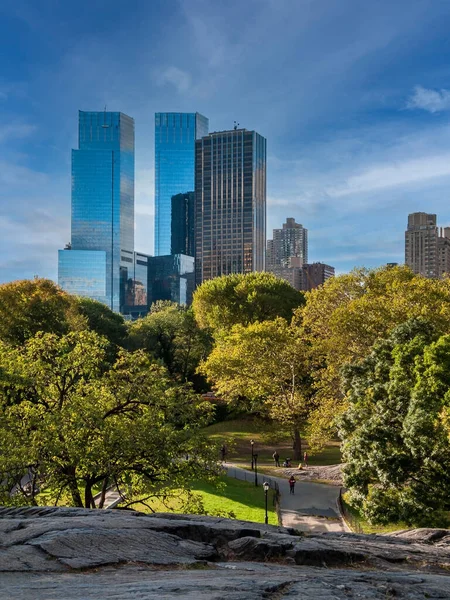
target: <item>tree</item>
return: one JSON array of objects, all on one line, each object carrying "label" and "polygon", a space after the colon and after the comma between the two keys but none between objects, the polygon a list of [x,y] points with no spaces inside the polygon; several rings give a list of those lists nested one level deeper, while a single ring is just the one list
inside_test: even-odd
[{"label": "tree", "polygon": [[277,277],[271,273],[261,272],[255,272],[244,275],[240,274],[235,274],[219,277],[205,282],[199,286],[194,294],[193,305],[194,314],[197,321],[202,328],[209,328],[213,331],[230,328],[236,324],[246,325],[258,321],[271,320],[277,317],[284,317],[289,322],[292,318],[294,309],[304,304],[304,294],[294,289],[287,281]]},{"label": "tree", "polygon": [[450,501],[450,442],[440,416],[443,408],[449,406],[450,390],[450,335],[445,335],[438,338],[434,326],[423,319],[414,319],[396,328],[386,340],[379,341],[365,360],[344,368],[344,389],[347,395],[348,407],[341,420],[340,431],[345,468],[345,485],[349,488],[352,502],[373,522],[403,521],[409,524],[430,526],[447,524]]},{"label": "tree", "polygon": [[82,318],[78,315],[75,303],[75,298],[64,292],[49,280],[36,278],[32,280],[22,280],[0,285],[0,340],[13,345],[20,345],[40,331],[62,335],[72,329],[79,329],[85,326]]},{"label": "tree", "polygon": [[116,347],[125,347],[127,336],[127,328],[123,316],[111,310],[109,307],[102,303],[87,297],[76,297],[76,304],[78,311],[87,321],[88,328],[93,331],[106,338],[110,343]]},{"label": "tree", "polygon": [[195,320],[192,310],[172,302],[164,301],[155,303],[147,316],[132,323],[129,332],[129,344],[131,349],[143,349],[153,358],[162,360],[171,375],[182,382],[192,381],[200,390],[204,384],[195,372],[201,360],[206,357],[211,347],[211,339],[208,331],[200,329]]},{"label": "tree", "polygon": [[304,343],[298,330],[280,317],[272,321],[257,322],[247,326],[237,325],[217,338],[214,349],[200,368],[214,386],[218,395],[231,402],[236,402],[250,410],[258,410],[266,413],[273,419],[290,428],[294,442],[294,459],[301,459],[301,428],[306,424],[311,408],[311,383],[307,368]]},{"label": "tree", "polygon": [[359,269],[347,274],[328,280],[325,285],[306,294],[306,305],[296,311],[296,321],[303,326],[308,342],[311,372],[315,383],[317,408],[312,419],[312,442],[319,445],[335,431],[336,418],[345,410],[346,404],[341,391],[341,369],[346,363],[362,361],[369,354],[376,340],[385,337],[397,326],[412,318],[423,317],[435,326],[437,332],[444,333],[450,332],[450,280],[429,279],[416,275],[406,267],[398,267],[373,270]]},{"label": "tree", "polygon": [[[31,504],[46,503],[50,498],[56,505],[66,498],[73,506],[101,507],[107,486],[113,483],[125,492],[129,504],[160,494],[168,495],[170,489],[187,489],[191,480],[200,477],[212,478],[216,473],[215,460],[216,453],[202,437],[200,431],[210,417],[210,407],[184,387],[173,385],[164,366],[150,361],[143,351],[132,353],[121,350],[114,366],[105,372],[105,354],[106,340],[94,332],[82,331],[65,335],[39,334],[27,341],[23,348],[12,348],[3,343],[0,347],[0,485],[2,503],[26,502]],[[102,489],[102,494],[96,504],[94,497],[94,488]],[[10,395],[11,385],[16,388],[17,394]]]}]

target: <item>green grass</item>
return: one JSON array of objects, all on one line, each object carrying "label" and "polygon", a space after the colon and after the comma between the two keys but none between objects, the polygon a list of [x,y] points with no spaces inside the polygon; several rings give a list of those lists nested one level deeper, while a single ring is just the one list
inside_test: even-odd
[{"label": "green grass", "polygon": [[[219,487],[203,481],[192,483],[192,491],[199,494],[202,498],[204,506],[207,512],[214,515],[220,511],[233,512],[236,519],[264,523],[265,516],[265,499],[262,486],[257,487],[249,483],[227,477],[221,480]],[[151,502],[151,508],[156,512],[167,512],[169,505],[170,510],[176,513],[182,512],[179,501],[173,499],[168,505],[160,501],[156,500]],[[268,510],[269,524],[277,525],[278,521],[273,504],[273,492],[269,489],[268,500]],[[145,512],[149,512],[148,508],[141,504],[137,504],[132,507]]]},{"label": "green grass", "polygon": [[[248,417],[224,421],[207,427],[205,431],[209,437],[220,444],[225,443],[228,449],[227,460],[231,462],[239,464],[244,467],[251,467],[251,445],[250,440],[254,440],[254,452],[258,454],[258,465],[263,469],[274,465],[272,455],[275,450],[279,452],[281,462],[287,457],[293,458],[292,440],[288,433],[273,425],[266,423],[259,419]],[[339,464],[341,460],[339,441],[332,441],[320,452],[313,454],[308,447],[307,440],[302,439],[302,451],[308,450],[309,459],[308,464],[314,466]]]}]

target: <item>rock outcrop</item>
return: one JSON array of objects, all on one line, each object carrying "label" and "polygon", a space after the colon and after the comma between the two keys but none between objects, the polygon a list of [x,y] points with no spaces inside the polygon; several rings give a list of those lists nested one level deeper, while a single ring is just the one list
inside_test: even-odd
[{"label": "rock outcrop", "polygon": [[146,515],[136,512],[115,510],[95,511],[65,508],[0,509],[0,598],[47,600],[125,599],[182,598],[199,600],[228,599],[239,600],[297,598],[307,599],[392,598],[418,599],[431,598],[450,598],[450,531],[429,529],[398,532],[390,536],[371,536],[348,534],[300,534],[291,529],[209,517],[166,514]]}]

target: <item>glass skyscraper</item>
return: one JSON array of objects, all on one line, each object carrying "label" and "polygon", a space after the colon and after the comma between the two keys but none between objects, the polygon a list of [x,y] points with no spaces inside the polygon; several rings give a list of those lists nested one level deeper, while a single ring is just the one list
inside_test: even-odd
[{"label": "glass skyscraper", "polygon": [[155,256],[171,255],[171,215],[172,197],[180,193],[186,193],[194,189],[195,167],[195,142],[209,133],[209,120],[198,113],[155,113]]},{"label": "glass skyscraper", "polygon": [[125,303],[125,283],[129,278],[128,271],[134,269],[134,119],[118,112],[79,112],[79,149],[72,151],[72,202],[71,243],[67,249],[59,251],[59,285],[68,292],[96,299],[106,304],[113,310],[119,312]]},{"label": "glass skyscraper", "polygon": [[171,254],[182,254],[194,257],[195,251],[195,242],[194,237],[195,233],[194,224],[194,216],[195,196],[194,192],[189,192],[184,194],[178,194],[172,197],[171,234]]},{"label": "glass skyscraper", "polygon": [[248,273],[254,271],[265,271],[266,223],[266,139],[256,132],[243,129],[212,133],[196,142],[195,213],[195,253],[196,285],[218,276],[234,273]]}]

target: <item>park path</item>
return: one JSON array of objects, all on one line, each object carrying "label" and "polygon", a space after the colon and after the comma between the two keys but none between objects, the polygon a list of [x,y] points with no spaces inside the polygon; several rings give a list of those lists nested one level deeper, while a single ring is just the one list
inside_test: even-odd
[{"label": "park path", "polygon": [[[268,481],[273,488],[277,482],[281,497],[280,501],[282,524],[302,531],[317,532],[344,532],[348,530],[339,512],[338,505],[339,487],[335,486],[310,482],[297,482],[295,486],[295,494],[290,494],[288,479],[271,476],[258,473],[258,485],[262,486],[263,481]],[[227,475],[234,478],[251,482],[255,482],[255,475],[253,471],[249,471],[231,463],[224,463]]]}]

